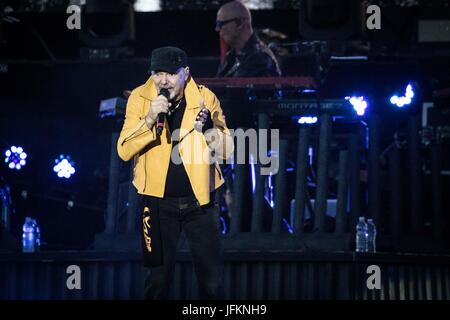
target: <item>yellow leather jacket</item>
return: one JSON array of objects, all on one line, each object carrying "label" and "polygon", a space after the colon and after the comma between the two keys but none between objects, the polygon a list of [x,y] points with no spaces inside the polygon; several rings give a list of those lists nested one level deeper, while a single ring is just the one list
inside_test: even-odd
[{"label": "yellow leather jacket", "polygon": [[[216,158],[228,159],[234,150],[233,141],[225,122],[224,116],[218,99],[209,89],[203,86],[198,86],[191,76],[187,81],[184,91],[186,106],[180,129],[179,153],[194,193],[201,206],[210,202],[210,192],[218,188],[224,181],[218,163],[205,154],[209,155],[212,151]],[[171,135],[166,122],[160,138],[156,134],[156,125],[149,129],[145,121],[145,117],[148,113],[151,101],[156,98],[158,91],[153,81],[150,77],[145,84],[133,90],[128,100],[124,124],[118,140],[117,148],[120,159],[127,161],[134,157],[134,174],[133,183],[139,194],[148,195],[163,198],[164,194],[167,173],[172,151]],[[200,111],[200,107],[202,100],[205,107],[209,109],[215,130],[215,140],[207,142],[205,135],[194,129],[195,118]]]}]

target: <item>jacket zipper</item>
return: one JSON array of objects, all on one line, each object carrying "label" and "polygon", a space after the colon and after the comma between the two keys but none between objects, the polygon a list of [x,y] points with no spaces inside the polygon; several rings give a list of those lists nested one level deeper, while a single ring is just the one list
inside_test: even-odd
[{"label": "jacket zipper", "polygon": [[146,186],[146,180],[147,176],[146,171],[146,153],[144,153],[144,187],[143,192],[145,192]]},{"label": "jacket zipper", "polygon": [[[145,125],[145,121],[143,125],[141,125],[141,127],[138,128],[140,129],[138,129],[127,137],[125,138],[121,145],[123,146],[124,143],[129,141],[132,138],[135,138],[140,135],[140,134],[134,137],[132,136],[135,134],[137,134],[135,133],[143,127],[142,126]],[[142,134],[143,134],[151,130],[148,130],[141,133]]]}]

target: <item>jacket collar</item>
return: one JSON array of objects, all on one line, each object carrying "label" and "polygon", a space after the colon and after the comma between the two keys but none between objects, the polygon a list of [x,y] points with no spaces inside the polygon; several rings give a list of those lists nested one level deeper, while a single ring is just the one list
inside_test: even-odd
[{"label": "jacket collar", "polygon": [[[202,97],[196,83],[195,83],[194,79],[190,76],[186,84],[184,91],[184,95],[186,99],[186,109],[192,109],[199,108]],[[153,80],[149,78],[142,88],[140,92],[140,96],[148,100],[152,100],[156,98],[158,92],[155,84]]]},{"label": "jacket collar", "polygon": [[226,57],[230,59],[231,59],[233,63],[236,57],[243,58],[255,52],[259,51],[259,46],[258,48],[259,43],[259,39],[255,33],[252,33],[252,34],[245,44],[243,48],[238,52],[237,53],[235,49],[231,49],[227,52]]},{"label": "jacket collar", "polygon": [[236,53],[237,56],[244,56],[254,53],[252,52],[258,51],[258,48],[259,40],[255,33],[252,33],[252,34],[244,46],[239,53]]}]

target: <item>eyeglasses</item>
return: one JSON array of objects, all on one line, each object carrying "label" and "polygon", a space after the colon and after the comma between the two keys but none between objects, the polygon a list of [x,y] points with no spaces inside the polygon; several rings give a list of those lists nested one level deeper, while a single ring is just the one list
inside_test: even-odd
[{"label": "eyeglasses", "polygon": [[216,30],[220,30],[223,26],[231,22],[235,21],[239,21],[241,19],[239,18],[231,18],[233,19],[223,20],[217,20],[216,23]]}]

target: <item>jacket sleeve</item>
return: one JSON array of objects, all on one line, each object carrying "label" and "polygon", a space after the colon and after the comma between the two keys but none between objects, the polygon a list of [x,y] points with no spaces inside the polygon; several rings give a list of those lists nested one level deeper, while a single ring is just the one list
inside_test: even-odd
[{"label": "jacket sleeve", "polygon": [[220,158],[225,160],[230,157],[234,150],[234,142],[229,130],[226,125],[225,117],[219,101],[215,94],[208,89],[203,86],[203,96],[205,100],[205,104],[210,111],[212,120],[214,125],[214,129],[213,133],[214,139],[218,139],[218,141],[214,140],[213,144],[209,139],[207,134],[206,140],[209,146],[213,148],[216,155]]},{"label": "jacket sleeve", "polygon": [[142,98],[140,98],[137,89],[135,89],[130,96],[127,103],[125,119],[118,141],[117,146],[118,155],[122,160],[127,161],[129,160],[138,153],[151,142],[156,139],[156,134],[154,126],[151,131],[145,122],[145,118],[142,112],[143,105]]}]

